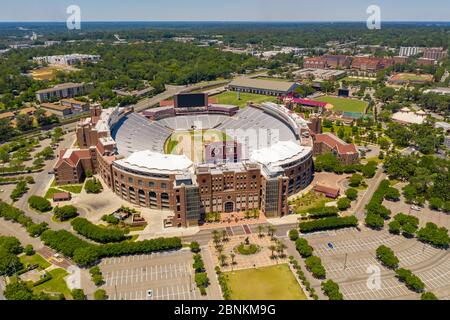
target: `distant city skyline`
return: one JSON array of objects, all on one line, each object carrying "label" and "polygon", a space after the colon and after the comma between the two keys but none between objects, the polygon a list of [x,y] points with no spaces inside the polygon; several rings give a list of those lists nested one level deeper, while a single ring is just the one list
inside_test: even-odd
[{"label": "distant city skyline", "polygon": [[425,2],[415,3],[405,0],[392,1],[388,0],[318,0],[314,1],[294,0],[166,0],[130,0],[126,1],[112,0],[99,0],[95,1],[83,0],[16,0],[1,4],[0,22],[37,22],[41,21],[62,22],[66,20],[68,16],[66,12],[67,7],[71,5],[78,5],[81,9],[82,21],[252,21],[285,22],[365,21],[369,15],[365,12],[369,5],[380,5],[382,21],[450,21],[450,0],[430,0]]}]

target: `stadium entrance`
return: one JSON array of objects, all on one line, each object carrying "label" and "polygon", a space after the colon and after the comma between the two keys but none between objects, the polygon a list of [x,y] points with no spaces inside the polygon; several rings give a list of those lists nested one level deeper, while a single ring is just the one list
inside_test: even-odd
[{"label": "stadium entrance", "polygon": [[234,211],[234,203],[232,202],[226,202],[225,205],[225,213],[233,213]]}]

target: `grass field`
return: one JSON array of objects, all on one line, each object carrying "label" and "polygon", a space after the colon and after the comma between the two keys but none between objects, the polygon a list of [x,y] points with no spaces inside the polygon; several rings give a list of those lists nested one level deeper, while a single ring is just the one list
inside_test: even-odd
[{"label": "grass field", "polygon": [[81,193],[83,186],[84,185],[80,184],[78,185],[72,185],[58,186],[59,189],[69,192],[78,194]]},{"label": "grass field", "polygon": [[218,99],[218,103],[221,104],[235,105],[241,108],[245,107],[247,104],[247,102],[261,103],[264,102],[277,102],[277,98],[273,96],[260,95],[256,94],[248,93],[240,93],[240,100],[237,99],[237,92],[228,91],[212,97]]},{"label": "grass field", "polygon": [[59,268],[53,270],[49,272],[53,277],[52,279],[44,283],[33,288],[33,292],[38,292],[59,293],[63,293],[66,298],[70,298],[71,294],[69,289],[64,279],[69,273],[63,269]]},{"label": "grass field", "polygon": [[359,100],[329,96],[324,96],[322,97],[316,98],[315,100],[332,104],[334,106],[333,111],[350,112],[355,112],[364,113],[367,106],[367,102]]},{"label": "grass field", "polygon": [[294,200],[290,202],[294,207],[294,211],[296,214],[305,215],[308,213],[308,210],[313,208],[325,206],[326,203],[334,201],[330,199],[321,194],[320,194],[313,192],[309,192],[303,196]]},{"label": "grass field", "polygon": [[274,266],[255,269],[242,270],[225,273],[231,292],[231,300],[306,300],[307,298],[287,264],[282,264]]},{"label": "grass field", "polygon": [[51,266],[51,264],[41,256],[38,254],[33,254],[35,255],[31,256],[24,255],[20,257],[20,261],[25,265],[38,265],[40,269],[44,270],[45,269]]}]

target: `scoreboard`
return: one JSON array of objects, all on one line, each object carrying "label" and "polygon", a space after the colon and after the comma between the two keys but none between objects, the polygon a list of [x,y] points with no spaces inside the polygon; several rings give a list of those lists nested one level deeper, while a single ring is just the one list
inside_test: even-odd
[{"label": "scoreboard", "polygon": [[190,93],[188,94],[179,94],[174,97],[174,104],[175,108],[187,108],[200,107],[204,107],[208,106],[208,94],[204,93]]}]

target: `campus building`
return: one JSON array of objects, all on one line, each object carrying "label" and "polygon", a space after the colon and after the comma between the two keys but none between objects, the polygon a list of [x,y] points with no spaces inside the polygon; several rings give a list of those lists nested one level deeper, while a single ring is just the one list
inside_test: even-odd
[{"label": "campus building", "polygon": [[89,111],[90,107],[88,103],[83,102],[72,99],[64,99],[59,101],[59,103],[41,103],[40,107],[50,113],[55,115],[59,118],[64,119],[72,117]]},{"label": "campus building", "polygon": [[388,58],[366,57],[355,57],[353,60],[352,64],[352,68],[355,69],[363,71],[377,72],[388,68],[389,67],[394,65],[394,61],[392,58]]},{"label": "campus building", "polygon": [[428,48],[424,49],[423,54],[423,58],[428,59],[436,60],[436,61],[444,59],[447,57],[447,52],[444,48],[440,47],[438,48]]},{"label": "campus building", "polygon": [[347,165],[354,164],[358,163],[359,157],[359,152],[354,144],[349,144],[340,139],[331,133],[315,134],[314,137],[314,146],[313,148],[314,156],[330,153],[334,154],[340,161],[342,165]]},{"label": "campus building", "polygon": [[36,98],[40,103],[45,102],[56,99],[74,98],[74,97],[83,95],[89,92],[92,86],[88,84],[82,83],[66,83],[60,84],[55,86],[51,88],[40,90],[36,92]]},{"label": "campus building", "polygon": [[[167,212],[165,227],[184,227],[197,225],[203,221],[206,214],[217,212],[230,214],[250,210],[258,210],[268,217],[280,217],[289,214],[288,197],[305,189],[312,181],[314,169],[312,143],[301,137],[309,123],[283,106],[269,103],[247,107],[231,114],[219,108],[215,114],[213,109],[193,109],[193,114],[185,113],[177,116],[175,110],[172,116],[154,121],[136,113],[132,109],[114,108],[104,110],[92,108],[90,118],[80,121],[77,130],[77,140],[80,150],[65,151],[54,170],[57,184],[78,183],[83,176],[81,172],[88,169],[99,175],[118,196],[133,204]],[[166,153],[165,144],[176,130],[189,130],[200,121],[205,129],[211,128],[225,132],[236,142],[224,144],[231,154],[208,161],[194,161],[185,154]],[[261,133],[255,141],[246,133],[253,131]],[[234,137],[232,129],[240,129]],[[238,148],[242,150],[238,156],[234,156]]]},{"label": "campus building", "polygon": [[283,96],[293,92],[299,85],[293,82],[277,81],[259,79],[241,78],[232,81],[228,86],[230,90],[235,91],[251,93],[264,95],[279,96]]},{"label": "campus building", "polygon": [[72,66],[79,63],[96,62],[100,60],[100,55],[94,55],[80,54],[74,53],[76,54],[60,55],[49,56],[33,57],[33,61],[40,64],[61,65],[68,66]]},{"label": "campus building", "polygon": [[424,48],[418,47],[400,47],[399,56],[404,57],[408,57],[415,56],[422,52],[423,52]]}]

